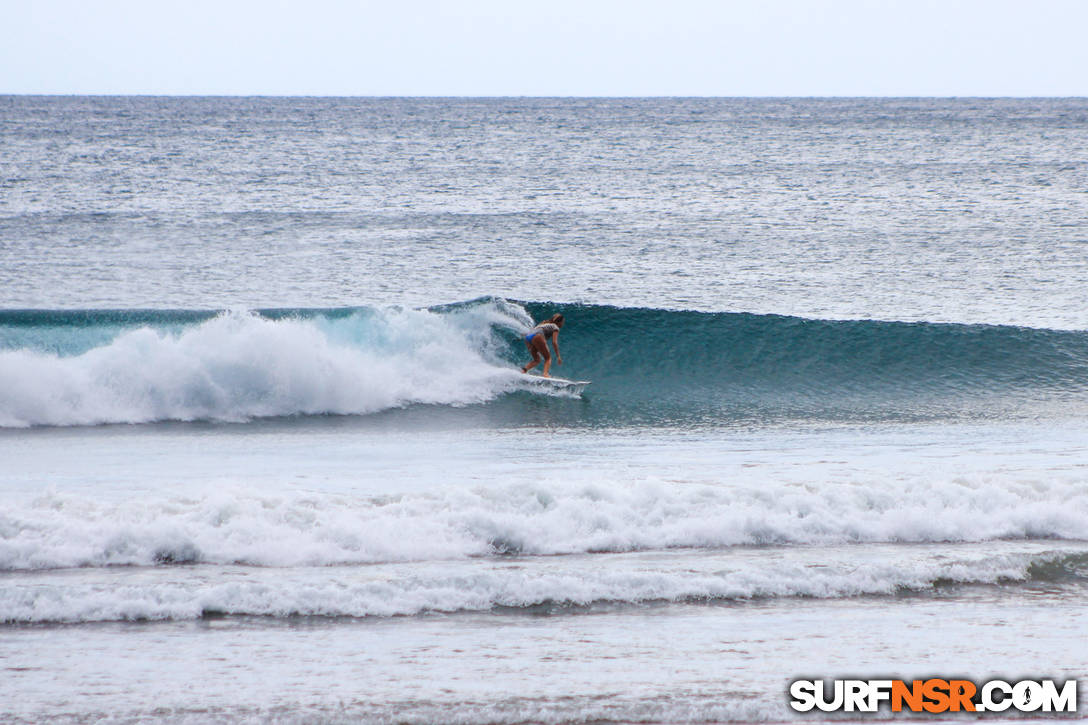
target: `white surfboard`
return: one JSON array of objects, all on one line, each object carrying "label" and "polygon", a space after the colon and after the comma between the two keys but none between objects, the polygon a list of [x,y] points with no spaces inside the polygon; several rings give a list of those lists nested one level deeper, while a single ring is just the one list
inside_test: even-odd
[{"label": "white surfboard", "polygon": [[577,381],[553,377],[545,377],[537,375],[528,375],[524,377],[528,383],[535,387],[546,388],[557,391],[576,395],[581,393],[591,382],[587,380]]}]

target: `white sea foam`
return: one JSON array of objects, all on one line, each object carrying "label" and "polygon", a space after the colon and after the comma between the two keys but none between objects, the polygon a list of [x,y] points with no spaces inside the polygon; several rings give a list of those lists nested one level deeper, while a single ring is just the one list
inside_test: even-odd
[{"label": "white sea foam", "polygon": [[346,319],[268,319],[242,312],[228,313],[179,332],[142,328],[123,333],[108,343],[70,358],[26,349],[0,351],[0,427],[204,420],[239,421],[257,417],[302,414],[364,414],[415,403],[462,405],[487,401],[518,386],[516,371],[497,363],[491,334],[494,329],[518,329],[527,322],[520,308],[497,301],[443,314],[417,310],[363,311]]},{"label": "white sea foam", "polygon": [[268,494],[249,488],[223,486],[180,496],[150,494],[107,503],[81,494],[55,492],[10,503],[0,514],[0,571],[190,562],[285,567],[464,559],[495,554],[549,555],[775,544],[822,545],[861,542],[964,542],[1032,538],[1083,539],[1088,528],[1088,492],[1081,481],[1071,479],[1029,484],[968,482],[850,484],[677,485],[650,481],[578,483],[551,481],[468,488],[449,486],[435,490],[380,498],[300,493]]},{"label": "white sea foam", "polygon": [[1053,561],[1061,555],[1048,551],[993,555],[970,550],[949,558],[946,551],[889,548],[864,553],[831,549],[690,554],[589,556],[566,560],[544,559],[508,561],[485,560],[440,564],[399,564],[367,568],[247,570],[238,567],[210,570],[201,575],[168,569],[70,575],[56,572],[0,590],[0,622],[68,622],[191,619],[213,614],[272,616],[319,616],[382,617],[437,612],[476,611],[551,605],[732,600],[787,597],[833,598],[930,590],[939,582],[982,584],[1030,579],[1032,565]]}]

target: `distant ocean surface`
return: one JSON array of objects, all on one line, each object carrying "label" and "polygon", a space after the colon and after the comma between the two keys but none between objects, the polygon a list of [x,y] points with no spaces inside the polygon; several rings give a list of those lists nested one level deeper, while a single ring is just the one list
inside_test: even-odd
[{"label": "distant ocean surface", "polygon": [[[1088,99],[532,99],[21,97],[0,97],[0,722],[77,722],[704,723],[790,720],[789,681],[825,677],[1088,678]],[[593,381],[581,396],[549,391],[522,374],[525,329],[557,311],[566,315],[556,376]]]}]

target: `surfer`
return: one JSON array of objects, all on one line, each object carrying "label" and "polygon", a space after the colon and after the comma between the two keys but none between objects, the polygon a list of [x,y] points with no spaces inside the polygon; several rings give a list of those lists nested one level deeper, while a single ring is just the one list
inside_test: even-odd
[{"label": "surfer", "polygon": [[522,368],[522,372],[526,373],[544,359],[543,377],[550,377],[551,356],[547,342],[549,337],[555,350],[556,363],[561,365],[562,361],[558,341],[558,333],[564,322],[563,314],[557,313],[547,320],[539,323],[530,330],[525,336],[525,343],[533,359]]}]

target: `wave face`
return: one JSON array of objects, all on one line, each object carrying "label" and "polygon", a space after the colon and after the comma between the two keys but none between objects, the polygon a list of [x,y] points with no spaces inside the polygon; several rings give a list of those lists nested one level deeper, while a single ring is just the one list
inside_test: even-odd
[{"label": "wave face", "polygon": [[[746,411],[829,418],[941,416],[957,413],[1008,413],[1022,406],[1044,401],[1083,413],[1088,389],[1088,333],[986,325],[814,320],[786,316],[577,306],[563,308],[570,323],[563,333],[565,347],[578,366],[578,376],[595,380],[593,391],[606,391],[628,402],[654,406],[682,404],[693,414],[717,415],[725,411],[742,417]],[[538,316],[552,307],[529,305],[530,312]]]},{"label": "wave face", "polygon": [[494,402],[511,423],[539,414],[506,394],[529,390],[515,368],[527,358],[519,333],[535,320],[562,309],[569,321],[560,338],[567,364],[553,371],[563,376],[593,380],[586,405],[554,409],[557,418],[567,423],[608,424],[785,419],[852,420],[1088,414],[1088,332],[977,325],[819,320],[741,313],[708,313],[585,305],[517,304],[488,298],[422,310],[361,308],[243,312],[176,311],[0,311],[0,426],[75,425],[183,420],[241,421],[259,417],[322,414],[362,415],[419,404],[456,406]]}]

